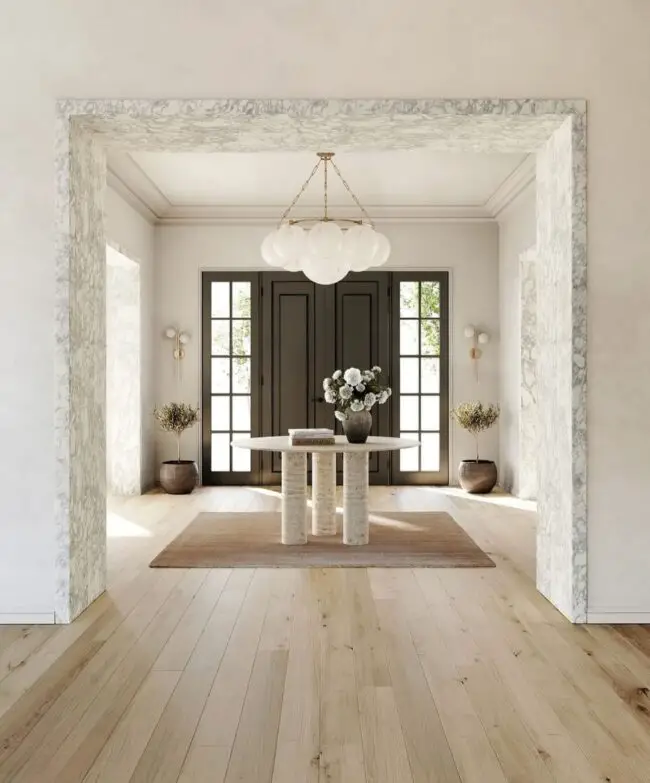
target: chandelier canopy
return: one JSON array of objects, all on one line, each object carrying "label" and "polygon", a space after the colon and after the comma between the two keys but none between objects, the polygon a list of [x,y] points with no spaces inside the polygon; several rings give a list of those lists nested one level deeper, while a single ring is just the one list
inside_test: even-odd
[{"label": "chandelier canopy", "polygon": [[[318,160],[311,173],[281,218],[278,227],[265,237],[261,247],[261,253],[264,260],[270,266],[296,272],[301,271],[311,280],[320,285],[331,285],[342,279],[351,271],[360,272],[372,267],[380,266],[388,260],[391,248],[388,238],[374,229],[374,224],[343,176],[333,159],[334,152],[318,152]],[[329,166],[335,172],[359,209],[362,216],[356,220],[331,217],[328,210],[328,172]],[[291,211],[307,188],[320,168],[323,172],[324,196],[324,208],[322,217],[297,219],[290,218]],[[302,224],[311,224],[303,228]]]}]

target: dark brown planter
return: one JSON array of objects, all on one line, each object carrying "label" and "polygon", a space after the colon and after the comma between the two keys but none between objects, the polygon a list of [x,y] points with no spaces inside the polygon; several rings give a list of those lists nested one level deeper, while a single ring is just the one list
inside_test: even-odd
[{"label": "dark brown planter", "polygon": [[182,461],[167,461],[162,463],[160,473],[160,483],[165,492],[176,495],[183,494],[190,494],[196,486],[198,479],[198,471],[196,463],[192,461],[180,460]]},{"label": "dark brown planter", "polygon": [[342,423],[343,430],[348,442],[359,444],[366,442],[370,433],[372,426],[372,417],[370,411],[364,410],[358,412],[352,411],[348,411],[345,419]]},{"label": "dark brown planter", "polygon": [[458,472],[459,476],[459,482],[462,489],[469,493],[476,494],[485,494],[491,492],[497,481],[497,470],[496,465],[493,461],[485,460],[464,460],[460,463]]}]

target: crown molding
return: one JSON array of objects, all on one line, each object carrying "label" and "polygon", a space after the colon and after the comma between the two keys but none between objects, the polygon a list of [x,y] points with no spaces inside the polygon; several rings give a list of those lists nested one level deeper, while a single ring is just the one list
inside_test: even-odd
[{"label": "crown molding", "polygon": [[484,205],[486,210],[493,219],[497,219],[500,214],[521,194],[535,181],[536,169],[536,154],[530,154],[517,167],[500,185]]},{"label": "crown molding", "polygon": [[[173,206],[155,222],[159,225],[174,225],[227,224],[231,225],[278,224],[284,208],[275,206],[198,206]],[[459,222],[492,222],[492,217],[484,206],[366,206],[366,210],[373,220],[378,223]],[[360,217],[359,209],[352,207],[332,207],[329,212],[335,217],[354,219]],[[320,217],[320,209],[316,207],[303,207],[292,210],[292,217],[301,218]]]},{"label": "crown molding", "polygon": [[143,216],[154,223],[172,209],[172,205],[161,191],[127,152],[110,151],[107,161],[107,183],[117,191]]}]

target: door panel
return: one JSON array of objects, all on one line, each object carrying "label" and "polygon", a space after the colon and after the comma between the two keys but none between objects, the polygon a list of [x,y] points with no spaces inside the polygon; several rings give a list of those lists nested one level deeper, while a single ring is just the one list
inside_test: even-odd
[{"label": "door panel", "polygon": [[[385,378],[390,379],[389,344],[390,317],[389,298],[389,273],[365,273],[350,276],[334,286],[335,318],[335,358],[334,367],[328,369],[324,375],[329,375],[335,367],[343,369],[353,366],[363,369],[378,365],[384,370]],[[389,453],[372,453],[369,460],[370,480],[376,484],[387,484],[389,479]],[[373,421],[372,435],[390,436],[390,404],[377,405],[372,409]],[[327,406],[331,416],[333,415],[332,406]]]},{"label": "door panel", "polygon": [[[316,418],[317,393],[314,359],[316,341],[315,322],[315,284],[294,274],[262,273],[263,363],[263,392],[262,435],[283,435],[291,428],[314,427]],[[281,455],[264,453],[262,458],[263,464],[263,483],[279,483],[281,475]]]}]

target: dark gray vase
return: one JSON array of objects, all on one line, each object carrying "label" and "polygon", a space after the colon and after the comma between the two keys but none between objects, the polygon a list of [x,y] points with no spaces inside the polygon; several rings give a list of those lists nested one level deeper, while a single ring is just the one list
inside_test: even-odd
[{"label": "dark gray vase", "polygon": [[469,493],[476,494],[485,494],[491,492],[497,482],[497,469],[494,461],[484,460],[464,460],[460,463],[458,472],[460,487]]},{"label": "dark gray vase", "polygon": [[160,471],[160,483],[163,490],[169,494],[190,494],[194,489],[197,483],[198,477],[198,471],[196,463],[192,461],[168,461],[162,463]]},{"label": "dark gray vase", "polygon": [[372,417],[370,411],[364,410],[358,412],[352,411],[348,411],[345,419],[342,423],[343,430],[349,443],[365,443],[370,433],[372,425]]}]

